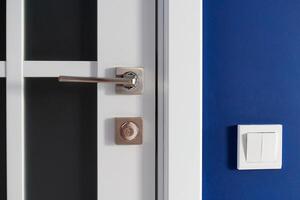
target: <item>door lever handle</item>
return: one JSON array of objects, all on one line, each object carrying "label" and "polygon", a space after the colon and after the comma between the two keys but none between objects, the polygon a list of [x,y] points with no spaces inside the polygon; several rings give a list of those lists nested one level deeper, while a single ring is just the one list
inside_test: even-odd
[{"label": "door lever handle", "polygon": [[59,76],[58,79],[61,82],[71,82],[90,83],[105,83],[120,84],[124,86],[126,88],[130,89],[135,87],[138,81],[138,77],[136,73],[130,71],[123,74],[122,78],[106,78],[90,77],[86,77],[68,76]]},{"label": "door lever handle", "polygon": [[142,68],[116,68],[116,78],[91,77],[69,76],[59,76],[58,79],[59,82],[70,82],[89,83],[107,83],[116,84],[116,92],[120,94],[141,94],[143,90],[143,72],[144,72]]}]

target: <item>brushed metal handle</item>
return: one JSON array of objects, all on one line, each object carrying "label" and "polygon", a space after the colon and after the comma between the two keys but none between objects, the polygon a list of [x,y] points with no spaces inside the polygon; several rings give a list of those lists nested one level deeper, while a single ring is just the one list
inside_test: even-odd
[{"label": "brushed metal handle", "polygon": [[91,77],[69,76],[60,76],[58,77],[58,81],[63,82],[69,82],[90,83],[106,83],[115,84],[115,90],[116,94],[140,95],[143,93],[144,83],[144,69],[139,67],[119,67],[115,68],[115,77],[110,78],[102,77]]},{"label": "brushed metal handle", "polygon": [[88,77],[67,76],[59,76],[58,79],[61,82],[71,82],[90,83],[105,83],[120,84],[124,86],[126,88],[130,89],[135,87],[138,81],[138,76],[136,73],[129,71],[125,73],[124,73],[121,78],[114,78]]}]

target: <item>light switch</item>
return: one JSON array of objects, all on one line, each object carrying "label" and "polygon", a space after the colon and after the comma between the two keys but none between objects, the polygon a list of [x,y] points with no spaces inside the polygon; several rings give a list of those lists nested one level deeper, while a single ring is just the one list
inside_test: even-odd
[{"label": "light switch", "polygon": [[282,125],[278,124],[274,124],[270,125],[238,125],[237,163],[237,167],[239,170],[270,169],[281,169],[282,165]]},{"label": "light switch", "polygon": [[258,133],[248,133],[247,136],[247,162],[260,162],[262,159],[262,134]]},{"label": "light switch", "polygon": [[271,162],[275,161],[277,152],[276,143],[276,134],[274,133],[263,133],[262,136],[262,161],[265,162]]}]

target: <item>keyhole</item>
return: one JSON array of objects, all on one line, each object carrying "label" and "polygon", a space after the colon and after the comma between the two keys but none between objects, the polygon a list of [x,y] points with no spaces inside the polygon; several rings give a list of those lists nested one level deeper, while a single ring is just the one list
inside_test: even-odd
[{"label": "keyhole", "polygon": [[121,134],[122,138],[128,141],[130,141],[136,138],[138,134],[139,130],[138,126],[133,122],[126,122],[122,124],[121,129]]}]

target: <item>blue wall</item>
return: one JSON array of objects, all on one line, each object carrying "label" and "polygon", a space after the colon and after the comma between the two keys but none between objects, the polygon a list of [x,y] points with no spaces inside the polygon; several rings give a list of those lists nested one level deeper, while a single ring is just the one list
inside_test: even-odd
[{"label": "blue wall", "polygon": [[[300,200],[300,0],[204,0],[204,147],[203,174],[203,200]],[[244,124],[279,123],[283,124],[283,170],[247,171],[236,171],[236,124]]]}]

